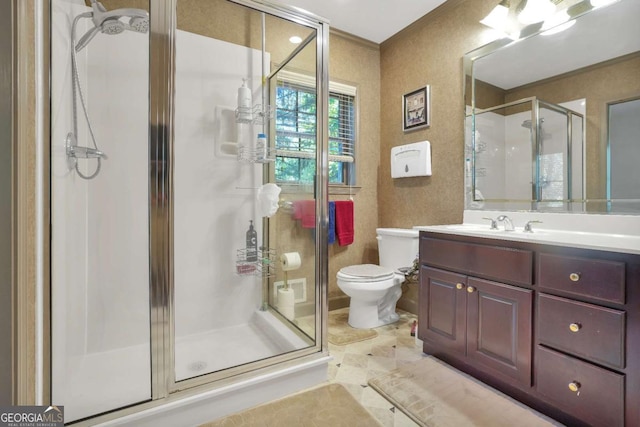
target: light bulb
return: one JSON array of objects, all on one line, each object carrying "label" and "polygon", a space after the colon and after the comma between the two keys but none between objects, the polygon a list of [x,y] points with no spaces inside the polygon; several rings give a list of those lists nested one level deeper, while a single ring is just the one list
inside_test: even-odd
[{"label": "light bulb", "polygon": [[507,19],[509,11],[509,1],[503,0],[501,3],[494,7],[494,8],[485,18],[480,21],[482,24],[499,31],[504,31],[507,23]]},{"label": "light bulb", "polygon": [[522,24],[527,25],[543,21],[554,13],[555,9],[555,5],[548,0],[527,0],[524,9],[518,14],[518,19]]}]

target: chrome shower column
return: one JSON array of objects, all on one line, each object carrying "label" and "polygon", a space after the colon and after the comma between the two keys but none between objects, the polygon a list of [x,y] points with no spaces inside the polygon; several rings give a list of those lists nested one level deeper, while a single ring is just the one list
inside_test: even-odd
[{"label": "chrome shower column", "polygon": [[151,341],[152,399],[168,397],[173,380],[173,348],[172,309],[174,289],[173,274],[173,236],[172,173],[174,118],[175,56],[176,0],[151,0],[150,33],[150,102],[149,159],[150,247]]}]

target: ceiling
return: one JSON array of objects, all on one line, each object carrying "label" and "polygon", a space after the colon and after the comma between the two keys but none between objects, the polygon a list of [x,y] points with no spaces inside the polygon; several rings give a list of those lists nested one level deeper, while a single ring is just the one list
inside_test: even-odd
[{"label": "ceiling", "polygon": [[357,36],[379,44],[442,4],[446,0],[280,0],[280,2],[303,9],[328,20],[331,27]]}]

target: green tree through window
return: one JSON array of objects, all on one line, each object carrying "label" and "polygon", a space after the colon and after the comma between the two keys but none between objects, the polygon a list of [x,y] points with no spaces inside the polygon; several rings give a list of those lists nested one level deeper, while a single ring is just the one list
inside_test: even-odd
[{"label": "green tree through window", "polygon": [[[311,183],[315,174],[316,126],[316,97],[314,88],[279,81],[276,93],[276,106],[275,119],[277,156],[276,154],[275,174],[277,182],[294,183]],[[329,184],[350,184],[350,178],[353,174],[353,148],[355,140],[355,96],[330,92],[329,99]]]}]

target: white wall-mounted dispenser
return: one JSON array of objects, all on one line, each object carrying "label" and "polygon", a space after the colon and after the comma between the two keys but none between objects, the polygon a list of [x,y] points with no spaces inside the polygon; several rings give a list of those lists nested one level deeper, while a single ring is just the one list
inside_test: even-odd
[{"label": "white wall-mounted dispenser", "polygon": [[391,174],[392,178],[397,178],[423,176],[432,176],[431,165],[431,150],[429,141],[422,141],[415,143],[393,147],[391,150]]}]

